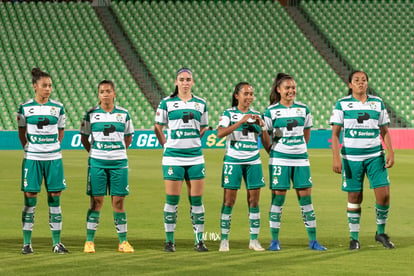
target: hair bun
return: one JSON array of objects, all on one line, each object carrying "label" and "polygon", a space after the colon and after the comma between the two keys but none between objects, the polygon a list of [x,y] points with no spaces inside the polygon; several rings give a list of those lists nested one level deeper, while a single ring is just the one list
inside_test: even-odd
[{"label": "hair bun", "polygon": [[41,75],[42,71],[41,72],[40,68],[36,67],[34,68],[33,68],[31,72],[32,76],[37,76]]}]

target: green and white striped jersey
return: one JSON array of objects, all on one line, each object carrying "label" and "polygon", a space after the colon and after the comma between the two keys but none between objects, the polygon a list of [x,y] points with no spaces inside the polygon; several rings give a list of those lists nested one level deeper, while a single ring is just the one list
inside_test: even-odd
[{"label": "green and white striped jersey", "polygon": [[62,104],[56,101],[49,99],[49,101],[43,105],[38,103],[33,99],[32,99],[20,105],[17,115],[18,125],[19,128],[26,128],[27,143],[24,147],[25,159],[36,160],[53,160],[62,159],[60,143],[58,139],[58,129],[65,129],[65,112]]},{"label": "green and white striped jersey", "polygon": [[304,138],[304,130],[312,127],[312,117],[309,109],[305,104],[295,101],[290,107],[286,107],[279,103],[270,106],[265,110],[264,119],[267,128],[272,137],[272,146],[269,155],[269,165],[295,166],[308,166],[310,165],[308,157],[306,142]]},{"label": "green and white striped jersey", "polygon": [[350,95],[338,100],[334,108],[330,121],[330,125],[340,125],[343,129],[343,145],[341,149],[342,158],[354,161],[362,161],[373,157],[380,156],[383,150],[380,135],[380,127],[389,124],[390,122],[384,103],[379,97],[368,95],[367,101],[364,104]]},{"label": "green and white striped jersey", "polygon": [[107,112],[99,106],[97,106],[87,111],[82,121],[80,131],[81,135],[90,136],[91,149],[89,153],[89,164],[91,167],[108,168],[123,168],[128,166],[125,142],[125,136],[129,136],[134,134],[134,127],[127,110],[119,106],[115,106],[112,112]]},{"label": "green and white striped jersey", "polygon": [[[261,164],[261,163],[258,145],[258,138],[262,128],[256,124],[243,123],[241,126],[226,137],[226,153],[224,157],[224,162],[228,164]],[[233,108],[226,109],[220,117],[219,126],[226,128],[236,123],[242,119],[245,114],[255,114],[261,116],[260,112],[250,109],[245,113],[241,112],[237,107],[231,107]]]},{"label": "green and white striped jersey", "polygon": [[157,109],[155,120],[156,123],[167,126],[167,141],[164,147],[164,151],[162,163],[164,165],[180,166],[200,164],[204,164],[204,158],[202,152],[200,134],[200,129],[208,126],[208,114],[206,101],[199,97],[193,95],[189,101],[185,102],[181,100],[178,96],[174,97],[169,96],[162,99]]}]

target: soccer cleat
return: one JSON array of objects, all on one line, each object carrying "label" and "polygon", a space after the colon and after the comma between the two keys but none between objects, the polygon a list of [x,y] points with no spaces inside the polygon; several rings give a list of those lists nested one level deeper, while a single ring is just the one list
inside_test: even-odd
[{"label": "soccer cleat", "polygon": [[200,252],[207,252],[208,250],[208,249],[205,245],[203,241],[199,241],[198,243],[194,245],[194,250]]},{"label": "soccer cleat", "polygon": [[321,251],[326,251],[327,249],[327,248],[319,244],[317,240],[311,240],[309,244],[309,248],[312,250]]},{"label": "soccer cleat", "polygon": [[173,242],[169,241],[165,244],[165,252],[174,252],[176,251],[175,246],[175,244]]},{"label": "soccer cleat", "polygon": [[23,253],[21,254],[32,254],[33,252],[33,250],[31,244],[27,243],[29,244],[25,244],[23,247],[21,252]]},{"label": "soccer cleat", "polygon": [[384,247],[384,248],[389,249],[393,249],[395,247],[394,243],[391,242],[389,236],[386,234],[385,233],[379,234],[376,233],[375,238],[376,241],[381,243]]},{"label": "soccer cleat", "polygon": [[228,252],[229,250],[229,241],[227,239],[223,239],[222,241],[221,239],[220,245],[219,252]]},{"label": "soccer cleat", "polygon": [[281,249],[279,240],[272,240],[268,249],[270,251],[280,251]]},{"label": "soccer cleat", "polygon": [[126,253],[130,253],[134,252],[134,248],[128,243],[130,242],[124,241],[120,244],[119,243],[118,251],[121,252]]},{"label": "soccer cleat", "polygon": [[265,250],[261,245],[258,240],[259,239],[253,239],[255,240],[250,240],[249,245],[249,249],[251,249],[255,251],[265,251]]},{"label": "soccer cleat", "polygon": [[62,243],[59,243],[55,244],[52,248],[53,253],[60,254],[65,254],[69,252]]},{"label": "soccer cleat", "polygon": [[95,247],[94,242],[90,241],[86,241],[84,247],[84,253],[95,253]]},{"label": "soccer cleat", "polygon": [[360,242],[357,240],[351,239],[349,249],[352,250],[359,250],[360,248]]}]

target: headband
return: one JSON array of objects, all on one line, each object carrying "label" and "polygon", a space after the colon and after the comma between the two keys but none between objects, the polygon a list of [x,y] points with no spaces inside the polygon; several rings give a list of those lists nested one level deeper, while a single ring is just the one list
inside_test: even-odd
[{"label": "headband", "polygon": [[185,67],[180,69],[179,69],[176,74],[176,76],[177,78],[179,74],[186,72],[190,74],[191,75],[193,75],[192,71],[191,70],[191,69]]}]

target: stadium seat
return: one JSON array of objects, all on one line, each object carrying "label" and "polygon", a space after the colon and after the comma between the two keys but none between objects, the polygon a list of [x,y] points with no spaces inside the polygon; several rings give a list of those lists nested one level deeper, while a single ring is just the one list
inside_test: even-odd
[{"label": "stadium seat", "polygon": [[[366,71],[370,77],[369,83],[376,93],[386,101],[401,117],[406,119],[412,108],[409,104],[402,105],[394,96],[390,97],[390,93],[395,92],[403,98],[414,100],[414,90],[409,88],[414,78],[408,74],[412,69],[412,49],[408,45],[412,39],[414,2],[410,1],[366,1],[362,2],[334,1],[310,1],[301,1],[301,6],[337,49],[350,63],[354,68]],[[406,120],[409,127],[414,126],[410,121]],[[359,22],[363,23],[364,28],[360,28]]]}]

